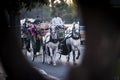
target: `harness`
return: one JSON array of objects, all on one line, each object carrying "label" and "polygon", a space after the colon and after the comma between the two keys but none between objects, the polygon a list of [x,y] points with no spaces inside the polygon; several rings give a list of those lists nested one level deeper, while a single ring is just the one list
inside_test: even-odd
[{"label": "harness", "polygon": [[56,28],[57,32],[58,40],[61,41],[64,39],[65,35],[64,29],[63,26],[56,26],[57,30]]},{"label": "harness", "polygon": [[58,38],[56,28],[55,31],[52,31],[52,29],[50,29],[50,41],[54,43],[57,43],[58,42]]},{"label": "harness", "polygon": [[80,39],[80,29],[79,32],[78,37],[76,37],[73,35],[77,33],[75,31],[74,33],[75,27],[73,27],[72,32],[72,33],[71,37],[76,40],[79,39]]}]

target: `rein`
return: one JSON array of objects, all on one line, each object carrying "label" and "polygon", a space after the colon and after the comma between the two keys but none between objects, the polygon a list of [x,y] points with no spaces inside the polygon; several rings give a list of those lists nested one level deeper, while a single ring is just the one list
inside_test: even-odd
[{"label": "rein", "polygon": [[79,39],[80,39],[80,34],[78,34],[78,37],[73,36],[73,30],[72,33],[71,37],[76,40]]}]

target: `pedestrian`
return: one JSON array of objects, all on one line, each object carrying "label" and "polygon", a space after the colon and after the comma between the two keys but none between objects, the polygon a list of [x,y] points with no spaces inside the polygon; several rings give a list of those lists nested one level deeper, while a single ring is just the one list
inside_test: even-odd
[{"label": "pedestrian", "polygon": [[41,23],[42,23],[42,21],[40,17],[41,16],[37,16],[34,22],[32,23],[37,25]]},{"label": "pedestrian", "polygon": [[49,23],[42,23],[38,26],[40,26],[40,34],[41,36],[45,36],[47,32],[48,34],[49,30]]}]

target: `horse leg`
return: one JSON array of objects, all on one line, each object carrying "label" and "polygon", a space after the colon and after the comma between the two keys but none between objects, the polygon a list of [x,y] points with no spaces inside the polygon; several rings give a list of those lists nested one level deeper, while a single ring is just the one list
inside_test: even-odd
[{"label": "horse leg", "polygon": [[34,61],[36,56],[36,51],[37,50],[33,49],[33,57],[32,61]]},{"label": "horse leg", "polygon": [[73,64],[76,65],[75,53],[74,49],[73,52]]},{"label": "horse leg", "polygon": [[53,61],[53,51],[50,47],[49,49],[50,53],[49,57],[50,55],[50,59],[48,60],[48,64],[51,64]]},{"label": "horse leg", "polygon": [[23,49],[26,48],[26,43],[25,38],[22,38],[22,47]]},{"label": "horse leg", "polygon": [[68,54],[67,59],[68,64],[69,63],[71,50],[71,45],[70,45],[66,43],[67,51]]},{"label": "horse leg", "polygon": [[48,52],[48,48],[46,44],[42,46],[43,53],[42,54],[42,61],[43,59],[42,63],[45,63]]},{"label": "horse leg", "polygon": [[56,66],[56,55],[57,49],[53,50],[53,65]]},{"label": "horse leg", "polygon": [[32,61],[34,61],[35,57],[33,53],[33,57]]},{"label": "horse leg", "polygon": [[67,57],[67,63],[69,63],[70,57],[70,52]]},{"label": "horse leg", "polygon": [[25,39],[25,43],[27,51],[30,52],[30,40],[28,39],[29,40]]},{"label": "horse leg", "polygon": [[62,55],[60,54],[59,60],[60,60]]},{"label": "horse leg", "polygon": [[44,50],[43,52],[42,56],[43,54],[43,60],[42,62],[44,65],[45,61],[45,56],[46,52]]},{"label": "horse leg", "polygon": [[23,49],[23,52],[27,58],[27,49]]},{"label": "horse leg", "polygon": [[76,58],[77,59],[79,59],[80,53],[80,49],[78,49],[78,54]]},{"label": "horse leg", "polygon": [[25,56],[27,56],[27,51],[25,43],[25,38],[22,38],[22,51]]}]

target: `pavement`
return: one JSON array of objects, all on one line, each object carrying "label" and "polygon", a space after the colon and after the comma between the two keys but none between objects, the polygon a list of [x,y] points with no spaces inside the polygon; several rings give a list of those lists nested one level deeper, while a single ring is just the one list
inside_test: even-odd
[{"label": "pavement", "polygon": [[[42,51],[39,51],[41,52],[36,54],[38,55],[36,59],[35,57],[35,60],[33,64],[36,66],[34,68],[38,70],[39,72],[40,70],[40,73],[44,74],[42,75],[48,78],[50,80],[62,80],[66,78],[67,73],[69,69],[67,66],[69,65],[66,65],[67,60],[67,56],[63,55],[62,54],[61,59],[59,59],[60,55],[61,54],[57,54],[57,66],[55,67],[51,67],[50,65],[46,64],[47,62],[44,64],[42,64],[42,53],[41,55]],[[27,57],[32,63],[32,58],[33,54],[28,52],[27,53]],[[69,66],[73,66],[72,55],[73,54],[71,54]],[[80,64],[82,62],[82,58],[80,58],[77,60],[77,64]],[[81,46],[81,52],[84,53],[84,47],[86,46],[82,45]],[[54,72],[52,72],[53,69],[54,70],[56,71]],[[49,69],[51,70],[51,71],[46,70]],[[60,78],[63,77],[63,79]],[[41,67],[38,67],[39,66]]]},{"label": "pavement", "polygon": [[49,80],[61,80],[61,79],[49,74],[44,70],[42,69],[40,69],[36,67],[34,68],[37,69],[43,76]]}]

